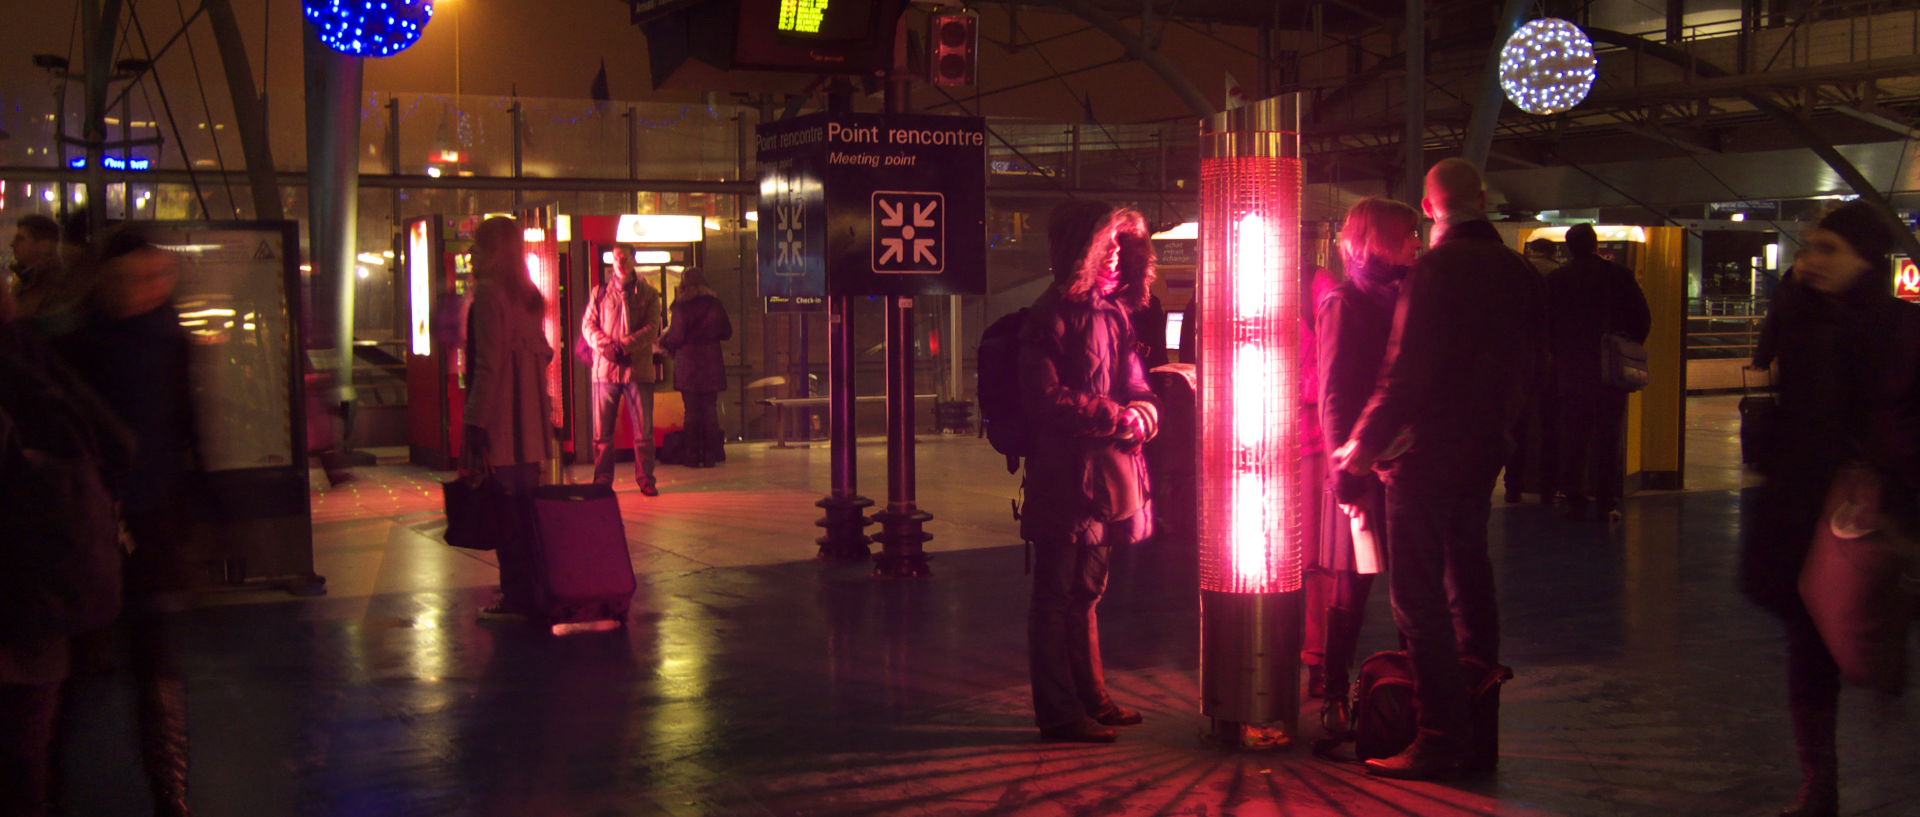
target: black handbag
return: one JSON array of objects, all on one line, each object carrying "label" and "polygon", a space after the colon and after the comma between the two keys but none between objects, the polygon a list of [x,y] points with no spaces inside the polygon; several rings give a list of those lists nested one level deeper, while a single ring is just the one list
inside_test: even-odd
[{"label": "black handbag", "polygon": [[1611,388],[1626,392],[1634,392],[1644,389],[1650,381],[1647,352],[1643,344],[1619,334],[1608,333],[1602,336],[1601,373],[1603,383]]},{"label": "black handbag", "polygon": [[487,479],[475,484],[462,477],[441,483],[447,524],[444,539],[451,546],[474,550],[495,550],[501,535],[514,521],[511,511],[511,499],[495,480]]},{"label": "black handbag", "polygon": [[[442,483],[444,508],[448,526],[443,538],[450,546],[474,550],[496,550],[500,541],[525,534],[530,510],[529,497],[506,490],[499,481],[489,476],[474,482],[463,475]],[[522,447],[520,406],[516,400],[513,405],[513,441],[516,460]],[[512,382],[517,396],[521,372],[517,357],[512,364]],[[472,337],[469,331],[468,361],[476,359],[472,352]],[[550,454],[551,440],[543,437],[543,442]]]}]

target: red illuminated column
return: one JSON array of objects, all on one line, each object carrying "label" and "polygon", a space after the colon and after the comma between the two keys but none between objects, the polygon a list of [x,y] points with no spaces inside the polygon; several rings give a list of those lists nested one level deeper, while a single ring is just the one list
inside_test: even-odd
[{"label": "red illuminated column", "polygon": [[1298,669],[1305,506],[1317,500],[1317,486],[1307,485],[1299,457],[1302,374],[1299,216],[1301,197],[1298,96],[1288,95],[1215,115],[1203,127],[1201,174],[1201,260],[1197,294],[1199,399],[1199,548],[1202,625],[1201,679],[1203,712],[1214,721],[1216,736],[1238,742],[1242,724],[1268,724],[1293,734],[1298,712]]},{"label": "red illuminated column", "polygon": [[566,308],[560,297],[559,262],[558,254],[559,238],[552,225],[552,211],[543,212],[537,210],[522,213],[521,221],[524,231],[524,258],[529,276],[546,300],[546,311],[543,317],[543,332],[550,347],[555,351],[545,374],[546,388],[552,398],[552,412],[548,422],[555,427],[562,427],[564,408],[562,378],[566,357],[564,344],[566,336],[561,323]]}]

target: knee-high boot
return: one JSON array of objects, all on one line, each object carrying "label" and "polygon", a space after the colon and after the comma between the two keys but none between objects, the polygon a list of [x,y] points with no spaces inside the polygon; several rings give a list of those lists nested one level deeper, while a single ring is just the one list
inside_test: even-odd
[{"label": "knee-high boot", "polygon": [[1798,795],[1781,813],[1781,817],[1834,817],[1838,812],[1837,707],[1795,700],[1791,712],[1796,744],[1796,750],[1803,780]]},{"label": "knee-high boot", "polygon": [[189,745],[187,727],[185,685],[180,678],[157,678],[142,689],[139,710],[141,747],[145,769],[154,803],[156,817],[189,817],[191,810],[188,800]]},{"label": "knee-high boot", "polygon": [[1782,813],[1782,817],[1832,817],[1838,813],[1837,717],[1840,687],[1839,671],[1811,619],[1802,613],[1786,618],[1788,700],[1797,753],[1803,780],[1798,796]]},{"label": "knee-high boot", "polygon": [[188,797],[189,752],[186,686],[174,666],[166,631],[166,614],[148,613],[133,618],[130,635],[140,747],[156,817],[189,817],[191,813]]}]

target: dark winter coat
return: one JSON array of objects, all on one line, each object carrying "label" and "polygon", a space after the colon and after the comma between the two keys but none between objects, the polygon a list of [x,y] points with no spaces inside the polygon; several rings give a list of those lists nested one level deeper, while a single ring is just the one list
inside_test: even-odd
[{"label": "dark winter coat", "polygon": [[[1321,298],[1316,314],[1319,425],[1327,452],[1335,451],[1344,445],[1374,392],[1387,353],[1398,296],[1407,268],[1376,265],[1353,270],[1353,275]],[[1373,482],[1373,475],[1352,475],[1336,469],[1330,475],[1336,495],[1350,501],[1366,486],[1350,484]]]},{"label": "dark winter coat", "polygon": [[1887,513],[1914,523],[1916,490],[1920,490],[1920,307],[1889,295],[1886,279],[1870,277],[1845,296],[1829,296],[1805,287],[1777,299],[1770,319],[1774,326],[1778,369],[1779,415],[1762,461],[1765,479],[1755,503],[1741,503],[1748,513],[1743,525],[1742,588],[1753,601],[1775,612],[1790,614],[1801,606],[1796,584],[1832,479],[1841,466],[1853,461],[1869,464],[1886,479]]},{"label": "dark winter coat", "polygon": [[1301,320],[1302,380],[1301,386],[1302,414],[1299,431],[1300,437],[1298,449],[1302,458],[1317,457],[1333,450],[1325,446],[1320,406],[1323,389],[1322,370],[1318,362],[1320,348],[1318,320],[1318,306],[1341,282],[1325,267],[1313,266],[1306,276],[1313,309]]},{"label": "dark winter coat", "polygon": [[1511,449],[1510,431],[1546,367],[1545,288],[1533,266],[1503,244],[1498,232],[1486,221],[1452,225],[1439,244],[1419,259],[1407,276],[1397,307],[1382,378],[1351,434],[1367,452],[1384,452],[1404,428],[1413,431],[1412,448],[1392,464],[1386,479],[1392,485],[1465,486],[1464,480],[1492,479]]},{"label": "dark winter coat", "polygon": [[168,507],[175,499],[183,476],[193,470],[197,434],[190,388],[189,338],[174,307],[170,304],[126,318],[100,320],[68,337],[64,348],[73,366],[131,432],[136,443],[135,454],[120,497],[123,511],[134,514]]},{"label": "dark winter coat", "polygon": [[1129,404],[1142,403],[1157,407],[1134,342],[1127,312],[1109,299],[1067,300],[1056,286],[1041,296],[1029,311],[1021,352],[1021,389],[1033,435],[1033,452],[1026,458],[1025,503],[1021,527],[1023,538],[1039,544],[1125,544],[1139,541],[1152,534],[1148,479],[1142,443],[1121,440],[1125,411]]},{"label": "dark winter coat", "polygon": [[[65,396],[65,406],[80,426],[92,434],[94,460],[103,478],[111,485],[122,485],[134,456],[134,440],[114,412],[85,384],[84,380],[21,323],[0,323],[0,491],[11,490],[7,483],[21,473],[11,470],[23,462],[28,448],[50,448],[55,441],[30,439],[10,403],[43,382]],[[69,636],[0,639],[0,684],[49,684],[67,677]],[[32,566],[22,564],[14,543],[0,536],[0,566],[16,573]],[[0,513],[21,513],[19,509],[7,504]]]},{"label": "dark winter coat", "polygon": [[1594,254],[1579,255],[1548,275],[1547,284],[1555,387],[1558,394],[1588,394],[1604,389],[1600,368],[1603,335],[1618,334],[1644,344],[1650,331],[1651,319],[1647,302],[1631,270]]},{"label": "dark winter coat", "polygon": [[[1157,430],[1158,410],[1136,342],[1130,310],[1146,305],[1153,273],[1150,254],[1133,253],[1120,266],[1120,285],[1112,295],[1100,296],[1095,285],[1102,265],[1093,261],[1106,252],[1122,225],[1144,226],[1132,212],[1086,205],[1066,214],[1057,211],[1049,228],[1050,254],[1056,282],[1029,309],[1021,337],[1020,390],[1032,438],[1024,482],[1023,538],[1042,546],[1131,544],[1153,534],[1153,515],[1144,446]],[[1144,440],[1125,440],[1127,407],[1139,406],[1151,420]],[[1145,242],[1146,235],[1130,235],[1130,241]]]},{"label": "dark winter coat", "polygon": [[683,392],[719,392],[726,388],[726,377],[720,343],[731,338],[732,328],[728,315],[720,299],[711,294],[679,299],[670,308],[672,319],[669,328],[659,344],[674,357],[673,386]]}]

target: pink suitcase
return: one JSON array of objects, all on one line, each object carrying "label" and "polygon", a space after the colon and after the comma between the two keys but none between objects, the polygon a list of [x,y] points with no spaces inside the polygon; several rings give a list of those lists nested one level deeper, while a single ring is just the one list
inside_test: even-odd
[{"label": "pink suitcase", "polygon": [[602,629],[624,625],[637,586],[630,559],[624,525],[612,486],[588,483],[539,486],[533,490],[533,597],[531,601],[533,617],[554,626],[555,633],[580,629],[569,625],[610,622],[614,624],[583,629]]}]

